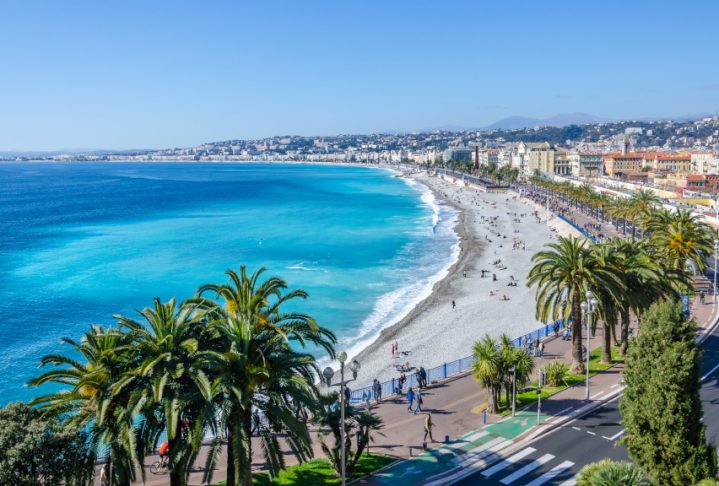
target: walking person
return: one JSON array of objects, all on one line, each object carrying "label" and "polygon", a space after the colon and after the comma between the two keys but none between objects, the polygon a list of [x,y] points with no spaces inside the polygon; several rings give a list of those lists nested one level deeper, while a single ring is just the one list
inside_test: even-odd
[{"label": "walking person", "polygon": [[377,403],[381,403],[382,395],[382,388],[381,384],[378,379],[374,379],[373,386],[374,396]]},{"label": "walking person", "polygon": [[423,388],[427,386],[427,373],[424,367],[420,367],[420,387]]},{"label": "walking person", "polygon": [[700,294],[700,302],[702,305],[705,304],[705,292],[702,291]]},{"label": "walking person", "polygon": [[543,357],[544,349],[545,345],[544,342],[540,342],[539,347],[539,356],[542,357]]},{"label": "walking person", "polygon": [[454,310],[456,308],[456,304],[455,300],[452,300],[452,309]]},{"label": "walking person", "polygon": [[421,390],[418,389],[415,394],[415,400],[416,406],[414,410],[414,414],[416,415],[417,413],[422,411],[423,400]]},{"label": "walking person", "polygon": [[423,443],[427,443],[426,442],[428,435],[431,442],[435,442],[432,435],[432,431],[434,426],[433,421],[432,423],[431,413],[427,413],[424,424],[424,434]]},{"label": "walking person", "polygon": [[407,410],[408,412],[412,412],[412,408],[415,397],[415,394],[412,388],[409,388],[407,395],[408,406]]}]

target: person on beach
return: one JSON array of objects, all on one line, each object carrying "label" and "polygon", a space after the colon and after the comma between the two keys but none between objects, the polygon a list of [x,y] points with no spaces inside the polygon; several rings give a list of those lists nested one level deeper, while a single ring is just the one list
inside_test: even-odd
[{"label": "person on beach", "polygon": [[452,309],[454,310],[456,308],[456,304],[455,300],[452,300]]},{"label": "person on beach", "polygon": [[428,435],[431,442],[435,442],[432,435],[432,432],[434,425],[432,421],[431,414],[432,413],[428,413],[425,419],[424,426],[424,434],[423,443],[426,443]]},{"label": "person on beach", "polygon": [[412,412],[412,408],[415,397],[415,394],[412,388],[409,388],[409,389],[406,396],[407,396],[407,400],[408,404],[407,410],[408,412]]},{"label": "person on beach", "polygon": [[420,390],[418,389],[416,393],[415,394],[415,400],[416,406],[414,410],[414,414],[416,415],[418,411],[421,412],[422,410],[421,408],[423,404],[423,400],[422,395]]}]

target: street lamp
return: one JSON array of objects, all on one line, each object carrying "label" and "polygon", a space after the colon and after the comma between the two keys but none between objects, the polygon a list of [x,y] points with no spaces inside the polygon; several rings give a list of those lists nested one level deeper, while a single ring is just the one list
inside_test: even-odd
[{"label": "street lamp", "polygon": [[512,417],[515,417],[516,395],[516,367],[514,366],[509,370],[512,376]]},{"label": "street lamp", "polygon": [[360,367],[360,363],[353,359],[349,365],[350,370],[353,376],[352,380],[345,381],[345,363],[347,359],[347,352],[340,352],[337,357],[340,364],[340,382],[333,385],[331,381],[334,375],[334,370],[330,367],[326,367],[322,373],[328,387],[335,386],[340,386],[340,418],[341,450],[341,482],[342,486],[346,485],[346,474],[345,470],[346,464],[345,439],[345,390],[348,383],[356,380]]},{"label": "street lamp", "polygon": [[586,300],[581,302],[580,307],[586,323],[586,337],[587,341],[586,348],[586,371],[585,399],[589,401],[589,378],[590,348],[590,316],[597,309],[598,302],[594,295],[590,290],[585,293]]},{"label": "street lamp", "polygon": [[[717,239],[715,240],[714,253],[714,259],[713,292],[714,297],[717,295],[717,263],[719,252],[719,228],[717,231]],[[716,299],[716,297],[713,299],[713,303]]]}]

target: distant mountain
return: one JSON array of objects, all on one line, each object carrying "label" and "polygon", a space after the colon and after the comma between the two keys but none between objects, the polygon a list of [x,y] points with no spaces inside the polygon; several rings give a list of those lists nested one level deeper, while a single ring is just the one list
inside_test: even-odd
[{"label": "distant mountain", "polygon": [[518,129],[529,128],[537,126],[552,126],[561,127],[571,125],[583,125],[611,121],[611,119],[583,113],[568,113],[566,114],[560,114],[547,118],[535,118],[519,116],[514,116],[505,118],[483,128],[486,129]]}]

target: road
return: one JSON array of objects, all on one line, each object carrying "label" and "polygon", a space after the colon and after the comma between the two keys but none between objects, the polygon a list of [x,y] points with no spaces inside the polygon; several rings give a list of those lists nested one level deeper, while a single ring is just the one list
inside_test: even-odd
[{"label": "road", "polygon": [[[595,410],[562,426],[506,456],[500,457],[465,478],[453,483],[458,486],[483,485],[510,485],[524,486],[555,485],[569,486],[575,484],[575,476],[584,465],[606,458],[617,460],[628,460],[626,448],[618,443],[623,431],[617,399]],[[703,381],[701,394],[708,441],[719,441],[719,329],[715,329],[702,345],[704,351],[701,373]]]}]

